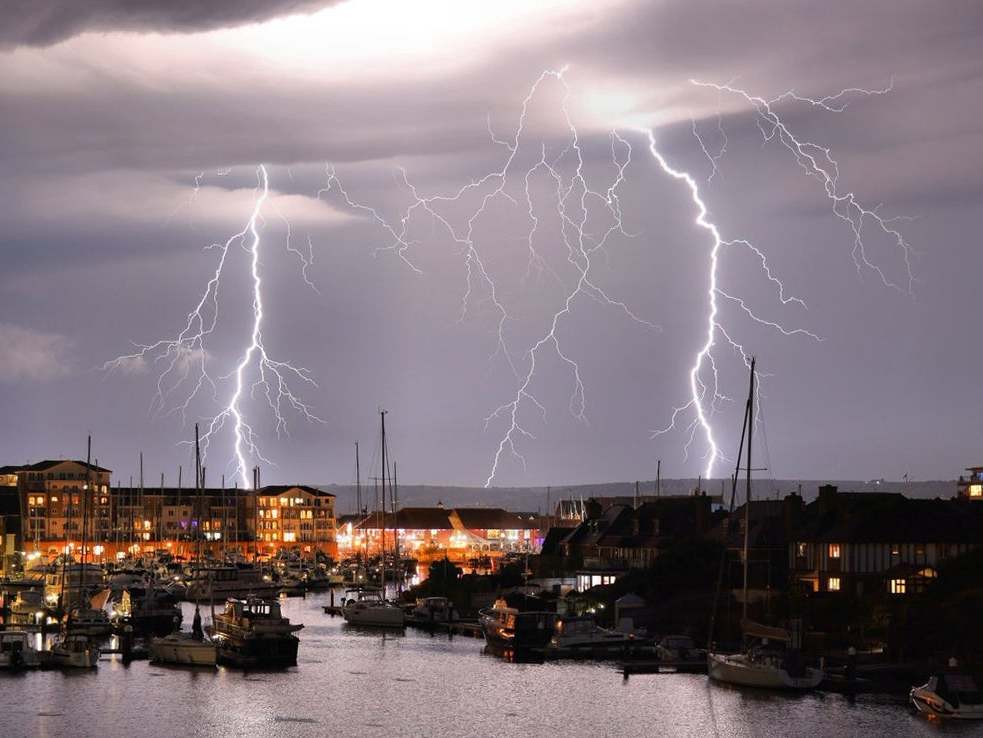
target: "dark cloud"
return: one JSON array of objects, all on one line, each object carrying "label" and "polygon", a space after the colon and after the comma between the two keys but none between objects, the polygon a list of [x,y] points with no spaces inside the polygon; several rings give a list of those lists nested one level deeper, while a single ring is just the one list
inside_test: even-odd
[{"label": "dark cloud", "polygon": [[166,33],[189,33],[265,21],[278,16],[314,12],[340,0],[50,0],[14,0],[4,4],[0,26],[0,45],[18,45],[47,46],[88,31],[148,31]]}]

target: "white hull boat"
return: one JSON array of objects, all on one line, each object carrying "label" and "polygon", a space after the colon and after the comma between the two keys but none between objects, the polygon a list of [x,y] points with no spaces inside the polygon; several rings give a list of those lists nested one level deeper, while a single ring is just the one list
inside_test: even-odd
[{"label": "white hull boat", "polygon": [[965,674],[953,673],[934,674],[924,685],[912,688],[910,692],[911,702],[918,712],[929,717],[944,719],[975,720],[983,720],[983,696],[972,678]]},{"label": "white hull boat", "polygon": [[405,627],[405,613],[401,608],[385,600],[376,592],[363,592],[357,592],[356,597],[347,599],[342,606],[342,614],[346,622],[353,625],[369,626],[374,627],[401,628]]},{"label": "white hull boat", "polygon": [[824,675],[822,670],[806,666],[800,676],[793,676],[784,668],[769,661],[759,661],[752,659],[746,654],[727,655],[711,653],[707,656],[708,673],[711,679],[739,686],[786,690],[808,690],[816,688],[822,682]]},{"label": "white hull boat", "polygon": [[54,667],[69,668],[92,668],[96,666],[101,654],[100,649],[93,644],[86,635],[73,634],[56,641],[47,656],[48,663]]},{"label": "white hull boat", "polygon": [[29,634],[23,631],[6,631],[0,633],[0,670],[15,670],[27,668],[37,668],[40,664],[40,655],[31,645]]},{"label": "white hull boat", "polygon": [[215,644],[208,640],[198,639],[187,633],[176,633],[167,636],[152,639],[150,650],[152,662],[163,664],[201,666],[216,666],[217,650]]}]

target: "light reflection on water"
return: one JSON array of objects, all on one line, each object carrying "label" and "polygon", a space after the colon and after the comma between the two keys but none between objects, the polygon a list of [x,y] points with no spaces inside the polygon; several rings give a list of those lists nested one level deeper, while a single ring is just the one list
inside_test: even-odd
[{"label": "light reflection on water", "polygon": [[[895,702],[865,698],[852,705],[838,695],[789,696],[747,692],[711,684],[701,675],[636,675],[625,681],[610,665],[577,663],[511,664],[483,653],[484,641],[463,637],[430,636],[409,628],[404,635],[353,628],[321,612],[328,594],[284,601],[284,615],[303,624],[298,668],[275,672],[244,672],[227,669],[193,670],[156,666],[143,661],[124,666],[115,656],[106,656],[92,672],[35,672],[0,676],[0,736],[145,736],[166,735],[253,736],[510,736],[717,736],[932,735],[941,731]],[[981,726],[944,726],[945,733],[977,734]]]}]

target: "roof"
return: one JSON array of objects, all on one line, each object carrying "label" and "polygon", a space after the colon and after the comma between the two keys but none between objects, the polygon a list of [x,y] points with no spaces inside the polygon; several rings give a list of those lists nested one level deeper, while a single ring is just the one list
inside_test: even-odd
[{"label": "roof", "polygon": [[825,505],[821,499],[806,505],[803,523],[797,541],[869,543],[979,543],[983,538],[983,509],[964,500],[940,500],[910,499],[898,494],[868,493],[838,493],[828,498]]},{"label": "roof", "polygon": [[321,497],[337,497],[333,494],[311,486],[295,484],[296,485],[269,485],[262,487],[257,491],[261,494],[271,496],[278,495],[293,489],[299,489],[313,495]]},{"label": "roof", "polygon": [[56,460],[45,460],[32,464],[17,468],[16,471],[44,471],[61,464],[66,463],[71,463],[76,464],[84,468],[88,467],[90,470],[100,472],[111,472],[111,470],[79,460],[67,459],[60,459]]},{"label": "roof", "polygon": [[7,466],[0,466],[0,475],[7,475],[14,474],[24,468],[20,466]]},{"label": "roof", "polygon": [[409,507],[398,510],[395,519],[392,513],[371,512],[358,518],[362,521],[355,526],[364,529],[378,529],[382,525],[390,529],[396,527],[405,530],[449,530],[453,528],[449,516],[449,510],[439,507]]},{"label": "roof", "polygon": [[664,541],[701,535],[709,521],[710,497],[703,495],[655,498],[635,508],[625,505],[618,505],[607,508],[600,517],[585,520],[562,541],[565,546],[616,548],[658,548]]},{"label": "roof", "polygon": [[470,530],[537,530],[539,526],[538,522],[500,508],[454,508],[450,513],[457,518],[463,527]]}]

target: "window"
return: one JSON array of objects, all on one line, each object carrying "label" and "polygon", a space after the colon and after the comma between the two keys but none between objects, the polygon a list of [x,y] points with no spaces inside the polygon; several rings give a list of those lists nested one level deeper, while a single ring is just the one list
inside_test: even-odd
[{"label": "window", "polygon": [[829,544],[828,550],[828,554],[830,558],[839,559],[841,554],[840,544]]},{"label": "window", "polygon": [[972,484],[969,489],[969,496],[971,497],[978,498],[983,497],[983,484]]},{"label": "window", "polygon": [[828,585],[827,589],[831,592],[836,592],[840,591],[841,587],[841,582],[839,577],[830,577],[828,580]]},{"label": "window", "polygon": [[891,550],[891,556],[896,557],[900,555],[900,547],[897,545],[892,545]]},{"label": "window", "polygon": [[906,579],[891,579],[890,582],[890,592],[893,594],[906,594]]}]

